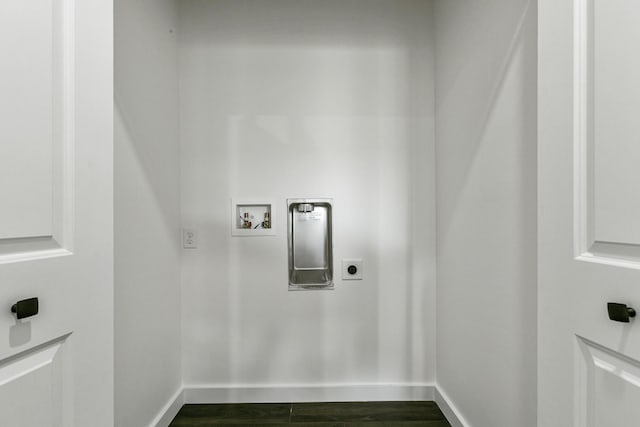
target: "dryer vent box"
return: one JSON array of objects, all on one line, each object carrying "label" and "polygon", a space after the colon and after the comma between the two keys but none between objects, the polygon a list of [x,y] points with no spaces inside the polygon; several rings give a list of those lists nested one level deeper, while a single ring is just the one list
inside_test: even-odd
[{"label": "dryer vent box", "polygon": [[289,263],[289,290],[311,290],[334,289],[333,276],[332,230],[332,199],[287,199]]}]

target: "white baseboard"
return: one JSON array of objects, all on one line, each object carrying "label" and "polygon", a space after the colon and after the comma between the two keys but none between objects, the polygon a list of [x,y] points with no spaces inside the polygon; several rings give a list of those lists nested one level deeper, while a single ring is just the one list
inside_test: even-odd
[{"label": "white baseboard", "polygon": [[422,384],[339,384],[317,385],[279,385],[273,386],[251,385],[234,386],[214,385],[186,385],[184,389],[184,403],[266,403],[289,402],[370,401],[395,401],[434,400],[435,394],[435,386],[429,382]]},{"label": "white baseboard", "polygon": [[438,406],[448,420],[452,427],[471,427],[471,424],[467,422],[453,403],[446,394],[440,387],[436,386],[435,389],[435,401]]},{"label": "white baseboard", "polygon": [[175,417],[185,402],[184,401],[184,388],[181,387],[169,400],[165,405],[159,412],[155,419],[151,422],[150,427],[168,427],[171,422]]}]

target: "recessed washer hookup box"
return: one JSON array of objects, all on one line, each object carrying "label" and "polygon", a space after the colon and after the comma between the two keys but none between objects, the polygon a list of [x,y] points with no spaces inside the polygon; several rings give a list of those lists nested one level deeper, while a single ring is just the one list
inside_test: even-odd
[{"label": "recessed washer hookup box", "polygon": [[332,199],[287,199],[289,260],[289,290],[309,290],[334,289],[333,276],[332,230]]}]

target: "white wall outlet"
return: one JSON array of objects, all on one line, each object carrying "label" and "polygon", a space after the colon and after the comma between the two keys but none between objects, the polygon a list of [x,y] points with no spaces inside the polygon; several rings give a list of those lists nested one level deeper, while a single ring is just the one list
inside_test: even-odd
[{"label": "white wall outlet", "polygon": [[342,262],[342,280],[363,280],[363,263],[362,259],[343,259]]},{"label": "white wall outlet", "polygon": [[198,238],[197,231],[193,229],[183,229],[183,248],[189,249],[193,249],[197,248],[198,240]]}]

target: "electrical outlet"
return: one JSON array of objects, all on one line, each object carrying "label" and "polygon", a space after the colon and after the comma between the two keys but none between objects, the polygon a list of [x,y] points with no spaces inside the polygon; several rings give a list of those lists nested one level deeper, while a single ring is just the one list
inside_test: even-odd
[{"label": "electrical outlet", "polygon": [[183,229],[183,248],[189,249],[193,249],[197,248],[197,241],[198,237],[197,235],[197,231],[192,229]]},{"label": "electrical outlet", "polygon": [[342,261],[342,280],[363,280],[363,263],[362,259],[346,259]]}]

